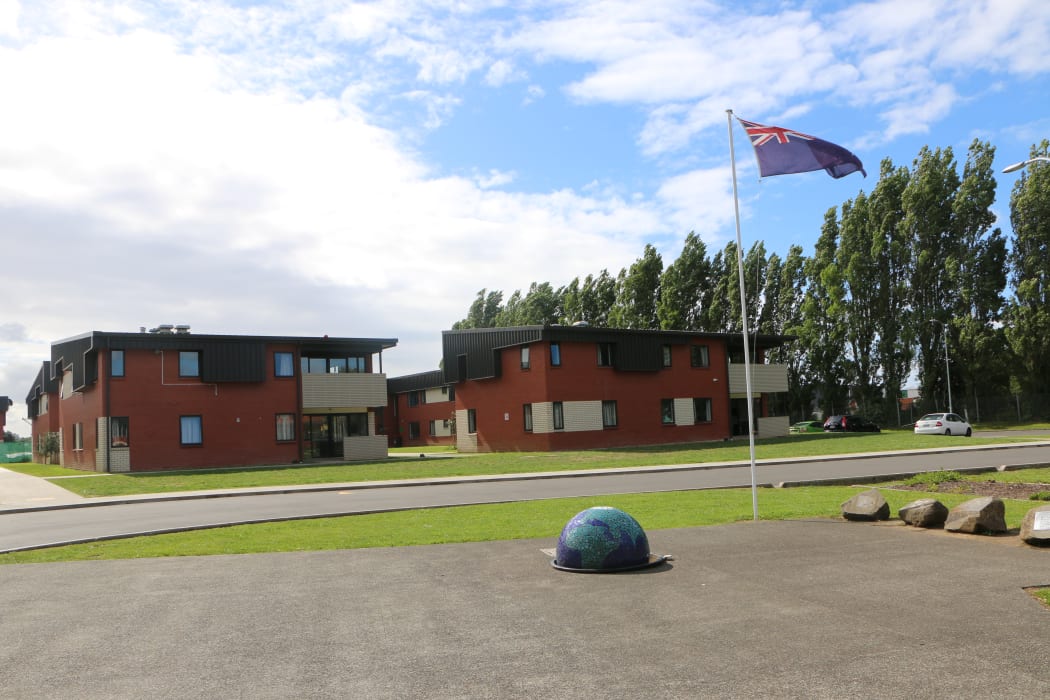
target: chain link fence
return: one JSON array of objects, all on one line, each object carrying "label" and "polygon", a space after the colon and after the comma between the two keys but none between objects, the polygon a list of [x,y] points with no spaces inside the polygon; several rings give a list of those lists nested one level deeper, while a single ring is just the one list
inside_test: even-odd
[{"label": "chain link fence", "polygon": [[31,462],[32,458],[32,444],[31,440],[24,440],[9,442],[0,442],[0,464],[7,463],[12,463]]}]

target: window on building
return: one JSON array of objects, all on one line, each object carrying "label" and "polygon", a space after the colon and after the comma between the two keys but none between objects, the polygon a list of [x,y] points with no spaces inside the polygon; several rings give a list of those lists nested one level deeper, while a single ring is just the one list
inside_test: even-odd
[{"label": "window on building", "polygon": [[613,343],[598,343],[597,346],[598,366],[611,367],[613,364]]},{"label": "window on building", "polygon": [[698,423],[703,423],[712,422],[712,400],[709,398],[693,398],[694,410],[694,420]]},{"label": "window on building", "polygon": [[276,377],[290,377],[294,376],[294,357],[292,352],[274,352],[274,372]]},{"label": "window on building", "polygon": [[179,351],[179,377],[200,377],[200,353],[197,351]]},{"label": "window on building", "polygon": [[450,385],[448,387],[448,400],[451,401],[455,401],[455,390],[454,386]]},{"label": "window on building", "polygon": [[348,372],[348,359],[344,357],[339,358],[330,358],[328,361],[328,373],[333,374],[344,374]]},{"label": "window on building", "polygon": [[530,350],[529,346],[523,346],[520,350],[520,363],[521,369],[530,369]]},{"label": "window on building", "polygon": [[112,448],[129,447],[129,417],[112,417],[110,420],[110,442]]},{"label": "window on building", "polygon": [[556,430],[564,430],[564,419],[563,402],[553,402],[552,407],[553,428]]},{"label": "window on building", "polygon": [[693,367],[709,367],[709,349],[707,345],[693,345],[690,347],[691,365]]},{"label": "window on building", "polygon": [[603,428],[612,428],[618,426],[617,403],[615,400],[608,400],[606,401],[602,401],[602,416]]},{"label": "window on building", "polygon": [[476,409],[468,409],[467,412],[468,434],[474,434],[477,432]]},{"label": "window on building", "polygon": [[276,440],[279,442],[287,442],[295,440],[295,414],[291,413],[280,413],[275,416],[276,426]]},{"label": "window on building", "polygon": [[532,404],[524,404],[523,409],[524,430],[527,432],[533,432],[533,421]]},{"label": "window on building", "polygon": [[202,445],[202,417],[199,415],[180,416],[180,445]]},{"label": "window on building", "polygon": [[110,375],[113,377],[125,377],[125,359],[123,350],[111,350],[110,357]]},{"label": "window on building", "polygon": [[550,344],[551,366],[556,367],[561,366],[560,345],[558,342],[553,342]]},{"label": "window on building", "polygon": [[428,435],[433,437],[437,435],[437,425],[436,420],[433,419],[429,421],[428,428]]},{"label": "window on building", "polygon": [[73,450],[83,450],[83,423],[74,423],[72,427],[73,429]]},{"label": "window on building", "polygon": [[663,345],[661,349],[661,359],[663,367],[671,367],[672,361],[671,345]]},{"label": "window on building", "polygon": [[354,373],[367,373],[367,358],[364,356],[351,356],[347,358],[347,363],[348,371]]},{"label": "window on building", "polygon": [[675,424],[675,414],[674,399],[661,399],[661,420],[664,425],[671,425]]},{"label": "window on building", "polygon": [[419,422],[413,421],[408,423],[408,435],[409,439],[418,439],[420,436],[420,426]]},{"label": "window on building", "polygon": [[413,391],[408,393],[407,399],[407,403],[409,407],[415,407],[419,405],[419,392]]},{"label": "window on building", "polygon": [[368,413],[353,413],[348,415],[347,420],[347,435],[353,437],[369,436],[368,417]]}]

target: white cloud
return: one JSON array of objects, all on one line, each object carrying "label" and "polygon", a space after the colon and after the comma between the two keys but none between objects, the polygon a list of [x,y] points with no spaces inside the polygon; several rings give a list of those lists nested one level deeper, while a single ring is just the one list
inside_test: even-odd
[{"label": "white cloud", "polygon": [[0,37],[7,36],[17,38],[19,35],[19,20],[21,12],[21,6],[19,0],[0,0]]}]

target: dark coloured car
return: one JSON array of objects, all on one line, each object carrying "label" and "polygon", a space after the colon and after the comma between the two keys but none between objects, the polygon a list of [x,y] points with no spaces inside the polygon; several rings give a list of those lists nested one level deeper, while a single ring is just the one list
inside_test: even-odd
[{"label": "dark coloured car", "polygon": [[860,416],[846,415],[834,415],[827,418],[823,427],[824,431],[829,432],[881,432],[879,426],[872,422]]}]

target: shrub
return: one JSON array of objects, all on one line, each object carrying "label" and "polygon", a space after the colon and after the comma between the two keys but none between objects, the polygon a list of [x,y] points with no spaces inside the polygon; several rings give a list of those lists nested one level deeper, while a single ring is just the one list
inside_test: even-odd
[{"label": "shrub", "polygon": [[954,482],[963,480],[963,476],[956,471],[941,470],[917,474],[903,481],[907,485],[937,485],[944,482]]}]

